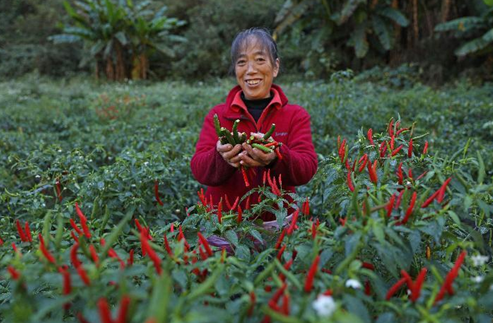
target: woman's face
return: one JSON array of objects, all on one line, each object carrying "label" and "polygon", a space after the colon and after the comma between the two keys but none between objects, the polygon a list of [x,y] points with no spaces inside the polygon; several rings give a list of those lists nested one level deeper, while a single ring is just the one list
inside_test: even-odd
[{"label": "woman's face", "polygon": [[256,100],[270,97],[270,89],[274,79],[277,75],[279,71],[279,61],[278,59],[273,63],[270,58],[269,54],[266,49],[261,46],[261,43],[254,38],[249,38],[245,47],[240,53],[235,63],[235,72],[237,81],[242,89],[246,99],[251,100]]}]

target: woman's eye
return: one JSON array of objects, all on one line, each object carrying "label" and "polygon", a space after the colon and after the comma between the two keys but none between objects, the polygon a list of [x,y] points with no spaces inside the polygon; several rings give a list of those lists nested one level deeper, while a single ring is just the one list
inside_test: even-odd
[{"label": "woman's eye", "polygon": [[266,60],[262,57],[258,58],[257,57],[257,61],[259,62],[263,62]]},{"label": "woman's eye", "polygon": [[244,65],[245,64],[245,60],[239,60],[238,62],[237,60],[237,65]]}]

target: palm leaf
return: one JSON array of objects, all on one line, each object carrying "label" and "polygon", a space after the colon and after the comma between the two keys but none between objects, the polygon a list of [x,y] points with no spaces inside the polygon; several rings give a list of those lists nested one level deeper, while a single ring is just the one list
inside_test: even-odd
[{"label": "palm leaf", "polygon": [[479,17],[463,17],[448,22],[442,23],[437,25],[434,30],[439,32],[448,31],[463,31],[470,30],[476,28],[482,28],[484,25],[484,19]]},{"label": "palm leaf", "polygon": [[405,15],[398,10],[390,7],[386,7],[386,8],[377,11],[378,14],[385,17],[390,19],[399,25],[403,27],[407,27],[409,25],[409,21],[405,16]]},{"label": "palm leaf", "polygon": [[352,34],[352,39],[354,43],[355,52],[357,57],[359,58],[363,58],[367,53],[369,49],[369,46],[366,33],[366,23],[361,23],[356,27]]},{"label": "palm leaf", "polygon": [[339,15],[339,18],[337,22],[338,25],[342,25],[344,23],[351,17],[361,3],[366,3],[366,1],[364,0],[348,0],[345,4]]},{"label": "palm leaf", "polygon": [[[281,9],[281,12],[277,16],[275,21],[278,23],[275,29],[274,33],[276,34],[283,33],[284,29],[291,25],[302,17],[308,10],[314,2],[311,0],[305,0],[297,4],[294,4],[290,7]],[[286,6],[293,3],[289,0],[285,3],[285,7]]]},{"label": "palm leaf", "polygon": [[493,29],[491,29],[481,37],[480,37],[468,42],[460,47],[455,51],[455,55],[459,56],[463,56],[477,52],[487,47],[492,44],[493,44]]},{"label": "palm leaf", "polygon": [[372,18],[372,22],[373,28],[378,38],[378,39],[382,46],[386,51],[390,50],[392,46],[391,39],[391,35],[384,20],[379,17],[380,16],[374,15]]}]

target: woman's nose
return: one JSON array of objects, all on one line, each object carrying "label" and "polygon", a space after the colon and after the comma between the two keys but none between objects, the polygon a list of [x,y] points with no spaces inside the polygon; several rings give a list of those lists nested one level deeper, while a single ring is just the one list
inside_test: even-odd
[{"label": "woman's nose", "polygon": [[254,62],[250,62],[248,63],[247,64],[247,74],[251,74],[256,72],[256,67]]}]

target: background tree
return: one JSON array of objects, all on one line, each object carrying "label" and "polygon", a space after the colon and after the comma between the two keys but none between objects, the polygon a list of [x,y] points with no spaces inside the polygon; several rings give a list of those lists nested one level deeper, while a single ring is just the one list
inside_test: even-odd
[{"label": "background tree", "polygon": [[141,79],[146,79],[148,75],[148,56],[151,50],[157,49],[169,56],[174,56],[173,51],[165,45],[167,42],[179,39],[178,37],[171,37],[170,30],[174,27],[182,26],[184,22],[174,18],[165,17],[166,6],[162,6],[159,10],[155,11],[151,9],[151,1],[145,1],[134,4],[131,0],[124,1],[106,0],[85,0],[74,2],[74,8],[66,0],[64,3],[66,11],[76,24],[63,27],[63,34],[55,35],[50,38],[56,43],[69,43],[83,41],[95,63],[95,74],[98,78],[103,65],[107,79],[113,80],[122,80],[126,78]]}]

